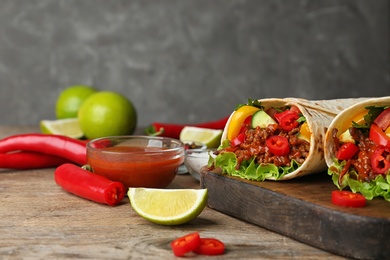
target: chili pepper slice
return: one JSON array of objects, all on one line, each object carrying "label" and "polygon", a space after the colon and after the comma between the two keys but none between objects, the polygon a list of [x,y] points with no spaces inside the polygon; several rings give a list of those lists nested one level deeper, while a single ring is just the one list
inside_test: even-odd
[{"label": "chili pepper slice", "polygon": [[87,163],[86,156],[86,142],[84,141],[61,135],[43,134],[21,134],[17,135],[13,135],[0,140],[0,153],[7,153],[21,150],[22,151],[26,151],[37,152],[49,155],[52,155],[64,158],[79,165],[83,165]]},{"label": "chili pepper slice", "polygon": [[155,136],[160,136],[174,138],[179,139],[180,135],[180,133],[185,126],[191,126],[204,128],[217,129],[224,129],[225,126],[229,118],[230,117],[225,117],[218,120],[206,122],[195,124],[175,124],[156,122],[152,123],[152,124],[144,130],[145,134]]},{"label": "chili pepper slice", "polygon": [[369,137],[370,141],[371,140],[376,144],[380,146],[390,147],[390,137],[387,136],[382,130],[379,126],[374,123],[373,122],[370,128]]},{"label": "chili pepper slice", "polygon": [[371,166],[375,174],[383,174],[388,172],[390,168],[390,148],[379,146],[373,153],[371,157]]},{"label": "chili pepper slice", "polygon": [[70,161],[61,157],[44,154],[34,152],[22,151],[18,151],[16,152],[0,154],[0,168],[9,169],[25,170],[30,169],[36,169],[56,167]]},{"label": "chili pepper slice", "polygon": [[299,114],[296,112],[290,110],[286,110],[280,113],[276,113],[274,116],[283,130],[289,131],[297,127],[299,124],[297,120],[299,119]]},{"label": "chili pepper slice", "polygon": [[287,138],[283,136],[279,136],[275,135],[266,139],[266,145],[272,154],[279,156],[284,156],[289,154],[290,150],[290,148],[289,143]]},{"label": "chili pepper slice", "polygon": [[80,197],[99,203],[106,204],[113,206],[119,203],[123,198],[125,194],[125,186],[121,183],[112,181],[104,177],[83,169],[71,163],[67,163],[56,168],[54,178],[56,183],[65,190]]},{"label": "chili pepper slice", "polygon": [[341,145],[336,154],[336,158],[339,160],[348,160],[352,158],[359,150],[358,146],[353,143],[345,143]]},{"label": "chili pepper slice", "polygon": [[194,251],[195,253],[205,255],[219,255],[223,254],[225,250],[225,246],[224,243],[217,239],[213,238],[200,238],[200,244]]},{"label": "chili pepper slice", "polygon": [[192,233],[176,239],[171,242],[171,247],[173,251],[174,255],[179,257],[185,255],[185,254],[193,251],[200,246],[200,236],[198,232],[194,232]]},{"label": "chili pepper slice", "polygon": [[333,190],[331,194],[331,199],[332,203],[339,206],[350,207],[364,207],[366,204],[366,198],[362,195],[358,193],[354,193],[350,191],[337,190]]}]

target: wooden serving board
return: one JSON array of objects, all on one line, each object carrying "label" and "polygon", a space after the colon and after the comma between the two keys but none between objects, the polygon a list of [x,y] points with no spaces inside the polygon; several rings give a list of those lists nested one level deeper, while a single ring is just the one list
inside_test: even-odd
[{"label": "wooden serving board", "polygon": [[389,257],[388,250],[388,240],[390,236],[390,203],[381,198],[368,201],[365,208],[349,208],[337,206],[331,203],[331,191],[336,189],[327,173],[311,175],[292,180],[282,182],[268,181],[261,182],[251,181],[225,175],[215,172],[207,172],[203,168],[200,179],[201,188],[208,188],[208,206],[216,210],[231,216],[268,229],[321,249],[344,256],[360,259],[385,259]]}]

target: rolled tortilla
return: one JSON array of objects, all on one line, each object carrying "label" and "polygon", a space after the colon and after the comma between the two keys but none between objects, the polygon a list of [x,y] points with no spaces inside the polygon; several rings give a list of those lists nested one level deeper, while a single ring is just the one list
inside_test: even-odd
[{"label": "rolled tortilla", "polygon": [[361,185],[362,181],[356,180],[356,176],[349,170],[344,175],[340,176],[339,174],[342,167],[342,161],[337,160],[336,155],[338,148],[333,136],[334,129],[337,129],[337,134],[335,135],[339,138],[342,133],[348,130],[348,128],[352,126],[352,121],[368,113],[366,107],[375,106],[383,107],[390,106],[390,96],[386,97],[372,98],[364,100],[353,105],[343,111],[336,116],[329,126],[328,130],[325,135],[324,145],[325,153],[325,160],[328,167],[328,174],[333,176],[332,177],[334,184],[341,189],[348,187],[353,191],[362,193],[367,199],[371,199],[376,196],[383,196],[385,199],[390,201],[390,176],[382,176],[385,178],[382,178],[371,180],[363,185]]},{"label": "rolled tortilla", "polygon": [[[343,99],[321,100],[314,100],[314,101],[298,98],[270,98],[266,99],[260,99],[258,100],[264,108],[264,110],[273,107],[295,106],[299,108],[302,114],[306,119],[311,134],[310,139],[310,147],[309,154],[303,163],[294,171],[279,176],[265,175],[264,180],[274,180],[279,181],[292,179],[306,175],[325,171],[327,167],[324,158],[324,138],[328,127],[337,114],[346,108],[356,103],[367,98],[361,98],[357,99],[351,98]],[[221,140],[221,145],[227,138],[227,131],[231,122],[234,111],[230,117],[224,129]],[[240,177],[253,180],[253,176],[247,176],[245,175]],[[228,172],[224,172],[231,175],[233,175]],[[262,178],[254,180],[262,180]]]}]

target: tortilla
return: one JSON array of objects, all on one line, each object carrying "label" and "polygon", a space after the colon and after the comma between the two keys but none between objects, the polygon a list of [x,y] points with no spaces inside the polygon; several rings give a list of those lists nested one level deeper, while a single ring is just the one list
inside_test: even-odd
[{"label": "tortilla", "polygon": [[371,106],[390,106],[390,96],[386,96],[388,97],[372,98],[366,99],[362,101],[358,102],[344,110],[336,116],[329,126],[328,130],[325,136],[324,144],[325,148],[325,160],[328,167],[332,166],[334,161],[336,152],[336,148],[332,136],[332,132],[334,128],[340,129],[341,127],[345,126],[346,122],[351,124],[354,117],[365,111],[367,111],[364,107]]},{"label": "tortilla", "polygon": [[[367,99],[368,98],[352,98],[342,99],[320,100],[312,100],[314,101],[298,98],[269,98],[258,100],[264,108],[265,110],[271,107],[280,107],[293,105],[298,107],[306,120],[311,133],[309,154],[305,161],[297,169],[278,178],[272,177],[267,177],[264,179],[278,181],[287,180],[307,175],[325,171],[327,167],[324,157],[324,138],[328,127],[337,114],[359,101]],[[223,132],[221,140],[221,143],[227,139],[227,131],[234,112],[233,112],[228,120]]]}]

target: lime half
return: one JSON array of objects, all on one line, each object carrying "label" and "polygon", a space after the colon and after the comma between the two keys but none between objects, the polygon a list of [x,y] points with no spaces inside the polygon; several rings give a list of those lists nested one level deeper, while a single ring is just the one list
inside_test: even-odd
[{"label": "lime half", "polygon": [[200,142],[204,144],[209,148],[217,148],[220,144],[221,139],[222,135],[222,130],[218,130],[206,128],[196,127],[191,126],[187,126],[182,129],[182,130],[180,134],[180,140],[183,141],[189,141]]},{"label": "lime half", "polygon": [[142,217],[154,223],[164,225],[178,225],[186,223],[195,218],[202,212],[207,202],[207,189],[164,189],[142,188],[129,188],[128,195],[132,208]]},{"label": "lime half", "polygon": [[40,123],[40,128],[42,133],[47,134],[55,134],[67,136],[74,138],[82,138],[84,135],[80,127],[79,122],[77,118],[69,118],[69,119],[47,120],[41,120]]}]

